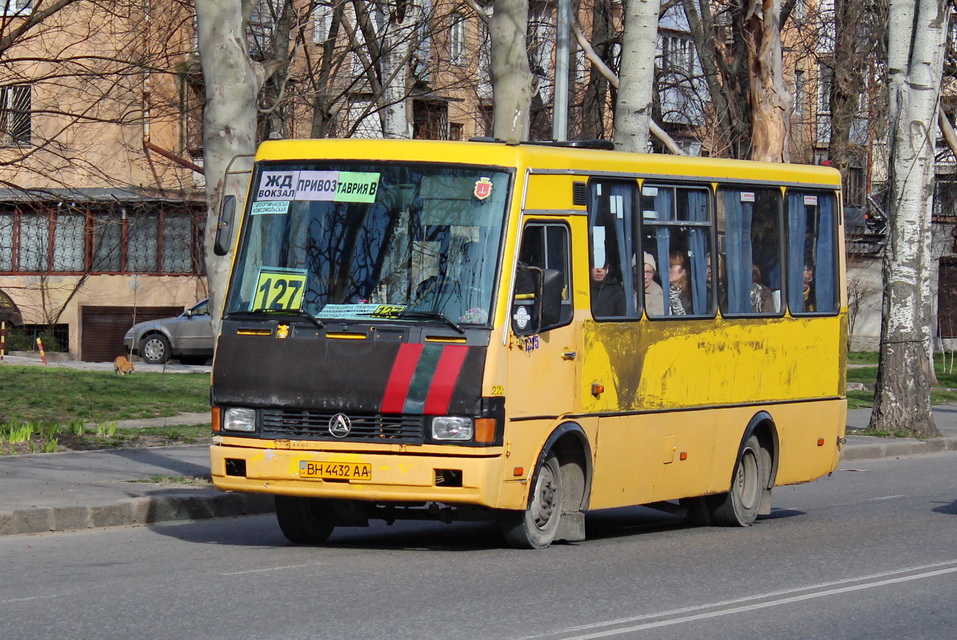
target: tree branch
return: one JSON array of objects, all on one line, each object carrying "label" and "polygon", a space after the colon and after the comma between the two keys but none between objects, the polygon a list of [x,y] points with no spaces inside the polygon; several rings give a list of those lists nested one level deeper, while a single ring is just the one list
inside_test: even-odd
[{"label": "tree branch", "polygon": [[[618,90],[619,84],[618,77],[597,54],[584,35],[577,20],[573,20],[571,26],[577,42],[582,49],[587,59],[614,88]],[[651,132],[673,155],[686,155],[677,144],[658,124],[651,120],[649,128]]]},{"label": "tree branch", "polygon": [[476,13],[477,17],[481,20],[488,26],[490,22],[490,17],[486,11],[481,7],[477,4],[476,0],[465,0],[466,4]]}]

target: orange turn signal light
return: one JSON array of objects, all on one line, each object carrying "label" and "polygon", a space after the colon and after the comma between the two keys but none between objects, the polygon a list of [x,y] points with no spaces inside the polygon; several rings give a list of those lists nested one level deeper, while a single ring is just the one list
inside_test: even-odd
[{"label": "orange turn signal light", "polygon": [[219,432],[221,429],[221,409],[218,407],[211,407],[211,428],[213,432]]},{"label": "orange turn signal light", "polygon": [[525,476],[524,467],[515,467],[513,470],[513,476],[516,477],[521,477]]},{"label": "orange turn signal light", "polygon": [[495,418],[479,418],[475,420],[475,427],[474,438],[476,443],[492,443],[495,439]]},{"label": "orange turn signal light", "polygon": [[824,446],[825,442],[825,439],[823,438],[819,438],[817,444],[820,447]]},{"label": "orange turn signal light", "polygon": [[597,383],[593,383],[591,386],[591,393],[596,396],[603,394],[605,390],[604,385]]},{"label": "orange turn signal light", "polygon": [[680,452],[679,457],[680,460],[683,461],[687,460],[688,456],[688,453],[686,452]]}]

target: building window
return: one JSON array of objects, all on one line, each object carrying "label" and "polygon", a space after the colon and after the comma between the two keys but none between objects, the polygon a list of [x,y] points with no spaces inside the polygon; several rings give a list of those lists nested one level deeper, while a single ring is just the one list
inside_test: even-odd
[{"label": "building window", "polygon": [[692,43],[690,37],[674,34],[667,34],[662,36],[662,70],[674,74],[684,76],[690,76],[692,72]]},{"label": "building window", "polygon": [[8,207],[0,212],[0,271],[19,273],[139,273],[194,274],[202,273],[203,207],[169,207],[163,209],[127,206],[84,211],[83,207],[54,205],[47,211]]},{"label": "building window", "polygon": [[828,64],[821,62],[818,69],[818,113],[822,115],[826,114],[830,114],[830,99],[832,91],[833,75],[833,68]]},{"label": "building window", "polygon": [[795,116],[800,116],[804,114],[806,95],[806,85],[805,72],[802,70],[796,70],[794,73],[794,85],[793,112]]},{"label": "building window", "polygon": [[313,20],[313,44],[321,44],[329,37],[332,15],[332,9],[330,4],[318,3],[314,7],[312,16]]},{"label": "building window", "polygon": [[370,139],[378,139],[383,137],[381,122],[379,115],[371,98],[360,96],[349,98],[347,117],[348,137]]},{"label": "building window", "polygon": [[413,138],[418,139],[444,140],[449,138],[448,107],[447,102],[437,101],[413,100]]},{"label": "building window", "polygon": [[27,145],[31,143],[31,85],[15,85],[0,88],[0,146]]},{"label": "building window", "polygon": [[2,15],[9,16],[13,16],[17,15],[21,16],[29,14],[32,10],[33,0],[0,0],[0,7],[2,7]]},{"label": "building window", "polygon": [[466,24],[464,16],[459,13],[453,13],[451,17],[452,22],[449,37],[449,45],[450,63],[460,66],[464,66],[467,62],[466,51]]}]

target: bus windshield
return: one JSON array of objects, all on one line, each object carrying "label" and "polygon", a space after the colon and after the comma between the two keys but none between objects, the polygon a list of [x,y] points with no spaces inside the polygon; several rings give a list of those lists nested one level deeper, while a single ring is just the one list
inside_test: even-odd
[{"label": "bus windshield", "polygon": [[419,163],[260,163],[254,176],[250,202],[225,310],[227,314],[258,312],[289,312],[326,320],[427,320],[437,319],[455,324],[487,324],[491,313],[492,296],[508,198],[510,174],[500,169]]}]

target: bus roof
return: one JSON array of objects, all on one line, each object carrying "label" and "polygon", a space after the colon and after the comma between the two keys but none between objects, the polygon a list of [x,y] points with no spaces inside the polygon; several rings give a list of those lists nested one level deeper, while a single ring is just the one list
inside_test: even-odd
[{"label": "bus roof", "polygon": [[594,173],[612,173],[641,176],[673,176],[713,180],[746,179],[794,184],[807,184],[840,186],[840,173],[832,167],[657,154],[632,153],[534,143],[511,145],[501,142],[468,142],[421,140],[337,139],[292,139],[264,141],[260,146],[256,157],[257,161],[366,160],[458,163],[587,174]]}]

